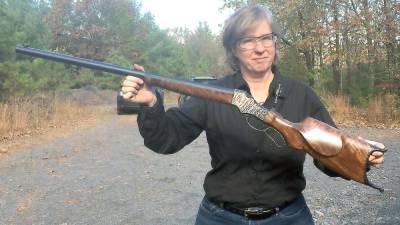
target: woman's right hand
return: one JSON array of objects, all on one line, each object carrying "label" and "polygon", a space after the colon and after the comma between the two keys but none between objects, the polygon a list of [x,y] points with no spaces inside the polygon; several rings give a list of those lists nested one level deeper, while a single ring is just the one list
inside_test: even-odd
[{"label": "woman's right hand", "polygon": [[[121,90],[123,98],[130,101],[144,104],[150,107],[154,106],[156,103],[157,99],[155,91],[153,88],[145,84],[145,83],[142,79],[132,76],[127,76],[124,80],[121,85]],[[134,64],[133,67],[136,70],[143,71],[144,73],[144,68],[140,65]]]}]

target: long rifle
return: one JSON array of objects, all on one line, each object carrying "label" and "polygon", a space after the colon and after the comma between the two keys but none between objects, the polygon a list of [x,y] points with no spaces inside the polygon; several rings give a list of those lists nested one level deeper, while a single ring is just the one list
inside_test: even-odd
[{"label": "long rifle", "polygon": [[200,97],[206,99],[236,106],[242,114],[250,114],[256,117],[275,128],[283,135],[288,146],[296,150],[305,151],[326,167],[344,177],[372,187],[382,192],[384,190],[368,181],[367,172],[369,165],[369,157],[373,152],[378,151],[383,153],[387,151],[376,146],[370,144],[364,140],[350,136],[339,130],[327,124],[315,119],[309,117],[298,123],[294,123],[285,119],[277,113],[257,104],[253,98],[245,91],[202,84],[190,81],[161,76],[111,64],[88,59],[80,58],[54,52],[40,50],[28,47],[16,46],[16,52],[32,56],[75,65],[112,73],[123,75],[123,76],[130,75],[143,79],[146,83],[172,91],[187,95]]}]

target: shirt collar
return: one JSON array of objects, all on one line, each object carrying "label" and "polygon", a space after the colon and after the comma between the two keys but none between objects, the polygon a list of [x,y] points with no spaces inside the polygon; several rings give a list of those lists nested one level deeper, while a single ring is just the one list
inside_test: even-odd
[{"label": "shirt collar", "polygon": [[[275,96],[278,94],[280,98],[284,98],[287,96],[289,85],[288,81],[283,77],[281,75],[278,68],[275,66],[273,66],[272,71],[274,73],[274,77],[270,85],[269,92],[269,96]],[[244,91],[250,92],[247,82],[243,79],[242,75],[239,71],[235,73],[234,86],[235,89],[246,90]]]}]

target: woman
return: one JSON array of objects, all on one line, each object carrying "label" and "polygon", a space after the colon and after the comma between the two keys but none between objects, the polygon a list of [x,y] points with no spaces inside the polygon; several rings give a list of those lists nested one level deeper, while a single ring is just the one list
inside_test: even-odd
[{"label": "woman", "polygon": [[[253,224],[314,224],[311,214],[302,195],[306,183],[303,173],[304,153],[294,150],[287,146],[281,135],[273,128],[251,117],[244,117],[235,107],[192,97],[179,108],[172,108],[165,112],[160,95],[140,79],[129,76],[123,82],[122,90],[124,98],[147,105],[138,115],[138,125],[146,146],[156,152],[164,154],[175,153],[198,137],[201,132],[205,131],[208,142],[212,169],[207,174],[204,182],[205,196],[200,206],[196,221],[197,225]],[[228,19],[223,33],[223,43],[229,61],[235,73],[217,81],[213,84],[231,88],[245,90],[260,104],[269,109],[274,109],[289,121],[298,122],[307,117],[312,117],[334,126],[333,121],[315,93],[304,84],[281,76],[276,65],[276,28],[270,11],[257,6],[247,6],[239,10]],[[374,165],[382,163],[383,158],[381,153],[375,153],[369,160]],[[330,176],[336,175],[315,161],[315,165]],[[142,66],[134,65],[136,69],[143,70]]]}]

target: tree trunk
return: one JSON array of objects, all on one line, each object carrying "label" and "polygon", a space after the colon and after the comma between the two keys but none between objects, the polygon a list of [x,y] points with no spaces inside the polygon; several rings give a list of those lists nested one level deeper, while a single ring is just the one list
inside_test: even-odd
[{"label": "tree trunk", "polygon": [[369,80],[369,85],[372,90],[375,86],[375,75],[371,67],[375,57],[375,53],[372,38],[373,36],[371,26],[372,19],[371,12],[369,8],[369,4],[368,0],[364,0],[362,1],[364,18],[363,17],[364,22],[363,23],[365,27],[366,31],[367,47],[367,68]]},{"label": "tree trunk", "polygon": [[395,26],[394,19],[392,15],[391,14],[391,4],[390,0],[383,0],[384,27],[385,29],[384,32],[384,36],[385,42],[384,42],[386,49],[387,58],[388,80],[390,80],[394,78],[396,61],[395,56]]},{"label": "tree trunk", "polygon": [[336,0],[334,0],[333,3],[333,10],[334,16],[333,14],[334,21],[333,19],[334,24],[335,36],[335,44],[334,48],[335,54],[335,58],[332,64],[333,73],[335,86],[335,90],[337,93],[342,92],[343,87],[342,84],[342,80],[340,68],[340,38],[339,19],[338,4]]},{"label": "tree trunk", "polygon": [[350,89],[352,86],[352,71],[351,52],[351,44],[349,38],[349,33],[348,29],[345,29],[343,33],[343,38],[345,50],[344,51],[345,56],[346,70],[345,87],[346,92],[349,93]]}]

